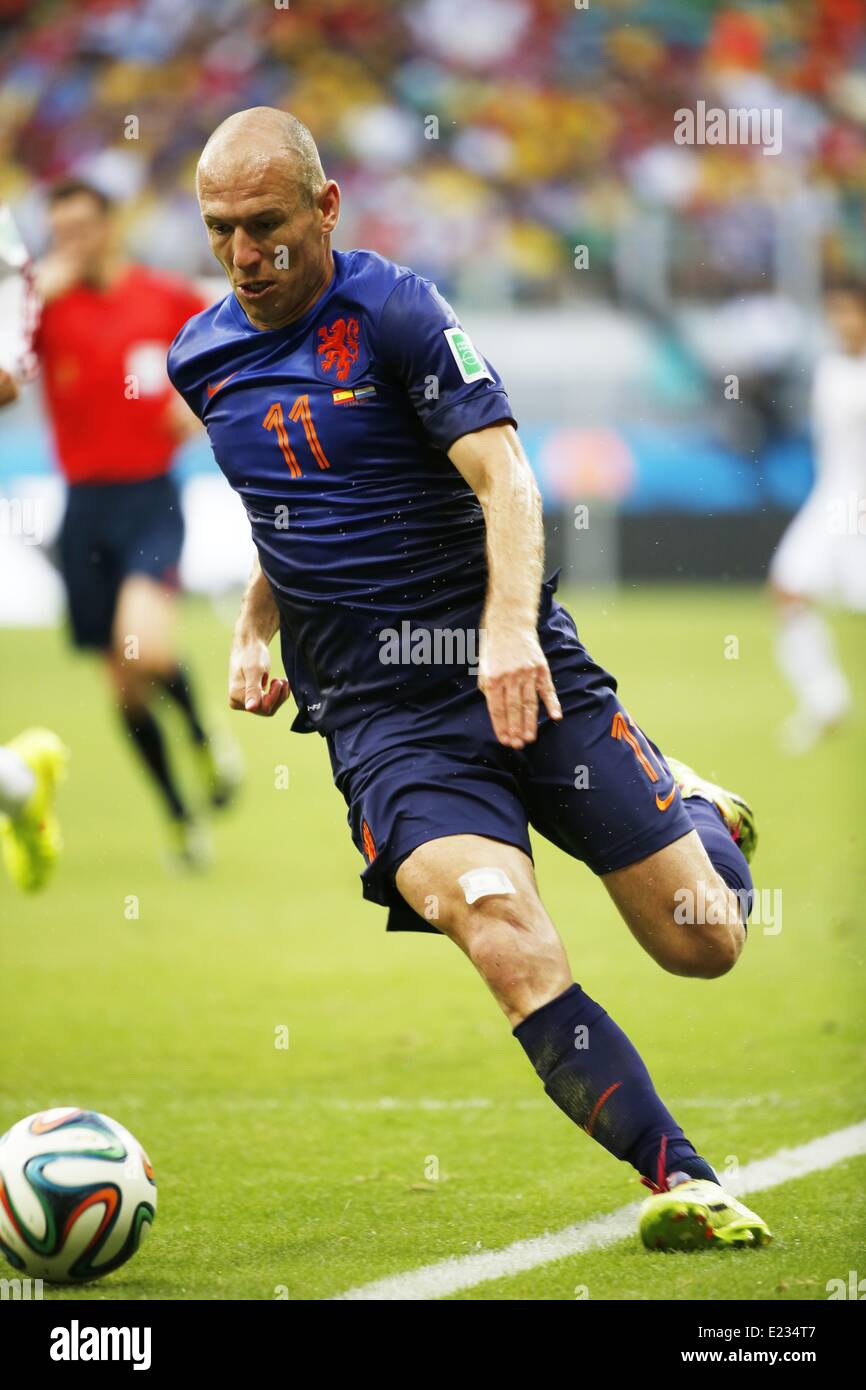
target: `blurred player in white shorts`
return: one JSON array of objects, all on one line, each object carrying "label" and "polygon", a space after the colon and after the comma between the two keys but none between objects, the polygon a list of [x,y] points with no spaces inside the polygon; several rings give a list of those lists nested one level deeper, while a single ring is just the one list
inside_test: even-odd
[{"label": "blurred player in white shorts", "polygon": [[770,582],[778,602],[779,628],[777,648],[779,663],[797,696],[798,706],[784,727],[785,742],[790,752],[804,752],[845,717],[851,705],[851,689],[837,658],[832,635],[819,606],[832,604],[856,612],[866,612],[866,283],[849,280],[832,285],[824,296],[827,319],[837,345],[820,358],[813,383],[811,410],[816,477],[811,494],[786,531],[770,564]]}]

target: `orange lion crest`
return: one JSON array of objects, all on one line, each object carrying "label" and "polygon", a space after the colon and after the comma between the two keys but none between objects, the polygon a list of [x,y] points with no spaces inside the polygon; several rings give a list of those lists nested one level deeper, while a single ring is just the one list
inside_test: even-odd
[{"label": "orange lion crest", "polygon": [[323,372],[328,373],[336,366],[336,379],[340,381],[346,380],[359,354],[359,322],[357,318],[352,317],[347,320],[343,318],[336,320],[332,325],[319,328],[318,333],[320,343],[317,349]]}]

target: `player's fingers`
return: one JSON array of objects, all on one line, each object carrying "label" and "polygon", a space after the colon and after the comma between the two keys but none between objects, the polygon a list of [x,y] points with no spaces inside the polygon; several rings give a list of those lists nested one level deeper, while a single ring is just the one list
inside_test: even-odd
[{"label": "player's fingers", "polygon": [[288,699],[290,692],[290,686],[287,679],[280,679],[279,684],[278,692],[273,706],[272,713],[275,713]]},{"label": "player's fingers", "polygon": [[555,720],[562,720],[562,710],[547,662],[537,670],[536,687],[549,716]]},{"label": "player's fingers", "polygon": [[522,682],[521,694],[522,724],[521,735],[523,742],[533,742],[536,738],[538,722],[538,701],[536,676],[534,672],[525,677]]},{"label": "player's fingers", "polygon": [[280,683],[278,678],[273,678],[268,686],[263,689],[261,701],[261,713],[267,715],[271,713],[280,692]]},{"label": "player's fingers", "polygon": [[246,690],[243,670],[232,666],[229,673],[228,688],[228,701],[230,709],[241,710],[245,709],[245,698]]},{"label": "player's fingers", "polygon": [[267,716],[271,716],[278,710],[288,697],[289,691],[289,685],[287,680],[275,677],[271,682],[269,689],[264,693],[262,698],[261,713]]},{"label": "player's fingers", "polygon": [[525,678],[524,674],[516,671],[510,673],[506,678],[506,689],[505,696],[507,716],[507,734],[510,745],[514,747],[521,747],[523,743],[523,724],[524,684]]},{"label": "player's fingers", "polygon": [[245,678],[244,709],[248,712],[257,713],[261,711],[264,692],[268,673],[259,667],[251,670],[246,670],[244,674]]},{"label": "player's fingers", "polygon": [[502,677],[484,682],[483,690],[495,736],[500,743],[508,744],[508,730],[504,683]]},{"label": "player's fingers", "polygon": [[515,673],[513,680],[517,701],[517,708],[511,728],[511,735],[514,746],[521,747],[534,740],[537,726],[538,706],[534,671]]}]

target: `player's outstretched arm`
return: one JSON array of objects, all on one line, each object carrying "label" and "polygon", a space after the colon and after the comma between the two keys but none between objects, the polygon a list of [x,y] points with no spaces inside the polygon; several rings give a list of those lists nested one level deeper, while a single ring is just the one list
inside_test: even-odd
[{"label": "player's outstretched arm", "polygon": [[559,719],[563,716],[547,662],[538,638],[537,624],[544,549],[540,496],[532,472],[513,425],[502,423],[462,436],[448,449],[449,457],[479,499],[485,518],[487,537],[488,584],[482,623],[483,632],[478,684],[485,696],[496,737],[504,745],[519,749],[536,739],[539,696],[551,718]]},{"label": "player's outstretched arm", "polygon": [[266,716],[274,715],[289,696],[289,682],[283,678],[270,679],[270,643],[279,627],[279,616],[269,584],[256,558],[233,634],[230,657],[228,693],[230,708]]}]

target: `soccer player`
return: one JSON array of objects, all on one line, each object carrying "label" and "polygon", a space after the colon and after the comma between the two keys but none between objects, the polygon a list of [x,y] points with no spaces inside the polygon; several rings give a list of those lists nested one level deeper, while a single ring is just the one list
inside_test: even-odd
[{"label": "soccer player", "polygon": [[[246,507],[259,557],[232,637],[229,704],[257,715],[273,716],[292,690],[298,709],[292,728],[325,736],[356,844],[365,859],[363,895],[390,908],[389,928],[439,931],[462,949],[483,977],[555,1104],[601,1145],[636,1168],[653,1193],[641,1216],[641,1237],[653,1248],[762,1243],[770,1237],[764,1221],[728,1195],[660,1099],[640,1056],[622,1030],[573,978],[562,942],[538,895],[527,824],[598,873],[632,933],[660,966],[679,975],[714,978],[733,968],[745,940],[756,826],[747,803],[664,757],[618,701],[615,680],[582,648],[571,616],[555,599],[556,579],[543,582],[541,503],[503,384],[431,283],[369,251],[332,252],[341,192],[323,171],[311,133],[290,114],[259,107],[230,117],[210,137],[197,168],[198,197],[213,251],[230,281],[229,295],[185,324],[169,352],[169,377],[207,427],[217,460]],[[279,629],[287,680],[270,676],[269,644]]]},{"label": "soccer player", "polygon": [[55,732],[42,728],[30,728],[19,734],[7,744],[0,747],[0,844],[6,868],[13,882],[25,892],[33,892],[43,887],[52,873],[62,847],[61,829],[55,808],[56,787],[65,773],[69,753]]},{"label": "soccer player", "polygon": [[[68,483],[67,506],[60,539],[60,554],[75,645],[101,652],[128,735],[165,806],[172,859],[180,867],[201,867],[210,861],[209,841],[203,825],[185,800],[172,771],[165,738],[153,711],[158,700],[171,699],[180,708],[192,740],[207,798],[214,807],[227,804],[238,780],[232,747],[209,738],[198,711],[186,670],[177,659],[174,592],[184,530],[178,492],[168,470],[181,437],[199,426],[172,391],[165,372],[165,350],[184,321],[204,307],[203,298],[179,280],[123,261],[117,250],[111,204],[100,190],[75,179],[56,184],[48,195],[52,247],[37,268],[37,285],[43,309],[33,345],[42,369],[44,392],[60,466]],[[0,405],[15,398],[16,384],[9,373],[0,383]]]},{"label": "soccer player", "polygon": [[777,648],[779,662],[797,697],[797,707],[784,727],[785,743],[792,753],[804,752],[843,719],[851,705],[850,687],[835,653],[832,635],[819,606],[832,601],[854,612],[866,613],[866,283],[851,279],[831,284],[825,296],[826,315],[838,345],[818,362],[812,392],[815,480],[811,494],[786,531],[771,562],[770,580],[777,602],[779,627]]}]

